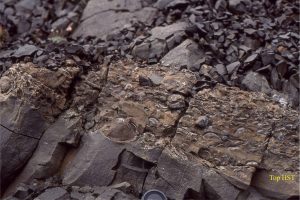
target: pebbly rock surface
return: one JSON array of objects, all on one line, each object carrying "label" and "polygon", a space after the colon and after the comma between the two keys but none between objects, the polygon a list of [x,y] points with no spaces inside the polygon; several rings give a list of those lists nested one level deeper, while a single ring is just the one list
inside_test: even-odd
[{"label": "pebbly rock surface", "polygon": [[[197,157],[206,161],[230,182],[239,188],[245,189],[252,185],[260,189],[259,187],[266,187],[270,191],[269,195],[275,199],[277,195],[275,191],[287,191],[283,188],[276,187],[276,184],[263,184],[256,182],[259,176],[268,177],[269,174],[276,173],[288,174],[292,173],[297,177],[300,175],[295,162],[299,154],[298,141],[293,139],[298,137],[298,131],[295,125],[297,120],[297,111],[282,109],[277,105],[271,103],[262,93],[248,93],[235,88],[229,88],[219,85],[213,89],[205,89],[197,93],[191,101],[188,109],[185,114],[180,120],[178,125],[177,132],[172,142],[174,146],[192,154]],[[279,153],[283,146],[278,140],[278,136],[289,135],[289,139],[285,140],[290,150]],[[291,189],[291,196],[297,195],[297,190]],[[292,187],[298,187],[298,183]],[[285,196],[281,198],[289,198]]]},{"label": "pebbly rock surface", "polygon": [[[167,67],[159,65],[153,65],[146,68],[133,61],[120,61],[107,65],[99,66],[101,70],[81,75],[81,80],[76,83],[68,110],[61,114],[59,118],[47,128],[37,143],[37,148],[22,171],[17,175],[5,194],[17,195],[15,188],[21,184],[31,184],[35,181],[43,185],[43,180],[56,177],[59,185],[77,185],[81,187],[110,187],[117,188],[138,198],[149,189],[158,188],[171,199],[195,199],[210,198],[235,199],[242,195],[244,200],[264,196],[275,199],[287,199],[298,195],[299,182],[293,181],[278,184],[269,179],[270,175],[277,176],[284,174],[294,175],[295,180],[300,176],[297,167],[299,150],[297,141],[299,126],[297,120],[298,112],[277,103],[265,94],[260,92],[250,92],[220,84],[199,90],[197,86],[197,78],[192,71],[178,69],[176,65]],[[65,192],[61,189],[56,194],[34,189],[31,193],[39,198],[48,198],[49,194],[56,198],[65,198],[69,191]],[[81,194],[70,193],[75,197]],[[81,93],[83,87],[85,92]]]},{"label": "pebbly rock surface", "polygon": [[150,189],[160,189],[169,199],[180,200],[248,200],[299,199],[299,73],[299,39],[298,28],[299,3],[286,0],[267,0],[263,1],[233,0],[200,1],[192,0],[67,0],[63,1],[19,0],[5,0],[0,3],[0,102],[1,199],[22,200],[34,199],[38,200],[69,199],[87,200],[140,199]]}]

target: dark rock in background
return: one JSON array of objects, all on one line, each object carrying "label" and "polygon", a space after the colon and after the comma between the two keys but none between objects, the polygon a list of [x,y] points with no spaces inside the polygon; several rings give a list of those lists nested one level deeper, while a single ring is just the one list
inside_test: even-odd
[{"label": "dark rock in background", "polygon": [[246,76],[244,78],[242,82],[242,85],[246,87],[248,89],[252,91],[261,92],[263,92],[267,94],[270,94],[271,90],[270,86],[269,86],[268,82],[264,76],[255,72],[248,72]]},{"label": "dark rock in background", "polygon": [[168,66],[176,66],[180,68],[181,67],[186,67],[190,68],[199,60],[197,59],[201,59],[204,53],[203,50],[198,49],[198,47],[196,43],[191,40],[187,39],[178,46],[172,50],[167,54],[163,57],[161,61],[163,65]]}]

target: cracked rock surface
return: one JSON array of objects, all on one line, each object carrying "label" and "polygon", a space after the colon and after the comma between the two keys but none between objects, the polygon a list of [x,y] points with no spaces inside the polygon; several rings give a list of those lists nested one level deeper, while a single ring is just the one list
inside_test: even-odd
[{"label": "cracked rock surface", "polygon": [[[179,70],[176,66],[170,67],[155,65],[144,68],[140,68],[138,63],[131,61],[119,61],[108,66],[100,66],[101,70],[82,75],[72,90],[75,94],[67,108],[54,123],[45,119],[50,125],[41,130],[42,134],[31,138],[19,134],[18,129],[14,130],[3,120],[1,126],[7,139],[19,141],[14,137],[24,137],[21,143],[13,144],[5,143],[6,148],[14,146],[22,148],[27,140],[34,142],[33,146],[37,146],[36,150],[32,149],[15,165],[24,166],[23,162],[28,162],[17,177],[15,171],[11,171],[15,178],[6,191],[9,195],[22,183],[31,184],[34,180],[42,188],[47,188],[43,194],[28,192],[32,195],[39,194],[43,197],[48,195],[47,191],[58,183],[50,178],[55,177],[61,180],[62,185],[70,185],[98,187],[107,187],[120,186],[123,192],[138,197],[149,189],[158,188],[171,199],[196,199],[209,198],[234,199],[246,192],[249,198],[254,195],[264,195],[271,198],[287,198],[297,196],[299,184],[291,181],[288,185],[268,183],[270,175],[289,174],[299,177],[299,172],[297,168],[299,150],[297,136],[299,127],[297,120],[297,111],[290,108],[285,108],[275,102],[265,94],[257,92],[247,92],[235,87],[229,87],[221,84],[198,91],[196,76],[189,70]],[[13,93],[3,95],[20,101],[27,96],[17,96]],[[59,189],[54,193],[67,199],[70,194]],[[48,113],[36,107],[34,112],[43,113],[37,116],[48,116]],[[36,90],[44,97],[43,90]],[[49,179],[48,185],[41,180]],[[31,133],[25,130],[20,129],[22,133]],[[32,101],[35,105],[39,105],[39,101]],[[8,76],[4,76],[0,79],[6,80]],[[39,119],[39,126],[44,127]],[[18,123],[11,126],[16,128]],[[13,168],[8,165],[8,170]],[[20,115],[26,117],[25,113]],[[49,84],[46,79],[45,84]]]},{"label": "cracked rock surface", "polygon": [[0,4],[0,149],[1,156],[0,199],[12,200],[138,200],[149,190],[156,189],[162,191],[169,200],[290,200],[299,199],[299,68],[299,40],[298,27],[299,3],[287,0],[214,0],[53,0],[49,1],[35,0],[2,0]]},{"label": "cracked rock surface", "polygon": [[[172,141],[173,145],[201,159],[208,161],[209,165],[214,168],[230,182],[239,188],[246,189],[252,184],[250,180],[253,180],[255,185],[256,170],[260,171],[260,175],[265,174],[271,174],[273,170],[283,174],[292,171],[298,176],[297,164],[293,162],[298,159],[299,150],[298,147],[298,141],[293,139],[299,137],[295,125],[297,122],[297,112],[293,110],[286,110],[271,102],[262,93],[250,93],[242,91],[236,88],[230,88],[218,85],[213,89],[205,89],[198,92],[190,102],[189,107],[184,116],[180,119],[175,137]],[[205,126],[199,126],[197,116],[206,116],[210,122]],[[278,135],[283,136],[289,134],[289,139],[282,145],[278,140]],[[288,146],[289,150],[279,151],[284,147]],[[286,191],[283,188],[277,190]],[[294,190],[294,196],[298,192]],[[280,126],[280,134],[278,131]]]}]

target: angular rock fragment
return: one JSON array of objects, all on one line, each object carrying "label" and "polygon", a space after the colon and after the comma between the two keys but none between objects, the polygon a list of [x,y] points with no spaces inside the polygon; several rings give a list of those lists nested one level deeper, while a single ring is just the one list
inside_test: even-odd
[{"label": "angular rock fragment", "polygon": [[30,56],[37,51],[38,51],[38,48],[36,46],[32,45],[25,45],[20,47],[14,52],[13,57],[19,58],[23,56]]},{"label": "angular rock fragment", "polygon": [[117,165],[118,160],[119,156],[124,149],[123,145],[116,144],[107,139],[100,133],[98,132],[84,135],[82,139],[82,144],[79,149],[74,159],[71,160],[66,166],[63,173],[63,184],[75,184],[81,186],[87,185],[91,185],[104,186],[109,185],[114,178],[115,174],[113,167]]},{"label": "angular rock fragment", "polygon": [[256,60],[258,56],[258,54],[254,54],[250,56],[243,62],[246,63],[250,63]]},{"label": "angular rock fragment", "polygon": [[202,162],[196,159],[196,160],[184,153],[180,150],[176,150],[173,146],[168,146],[163,152],[159,160],[156,168],[152,168],[145,181],[145,190],[154,188],[158,188],[165,193],[168,198],[173,199],[184,199],[188,198],[197,199],[202,199],[205,197],[209,196],[216,199],[220,198],[227,199],[235,199],[240,191],[234,187],[215,171],[206,167]]},{"label": "angular rock fragment", "polygon": [[247,74],[242,81],[242,85],[246,87],[248,89],[252,91],[261,92],[263,92],[267,94],[270,94],[271,90],[270,86],[269,86],[268,82],[264,76],[255,72],[248,72]]},{"label": "angular rock fragment", "polygon": [[[26,165],[26,166],[14,181],[10,187],[6,192],[6,194],[10,193],[17,184],[21,183],[28,183],[34,179],[45,179],[55,175],[58,171],[67,152],[67,148],[71,145],[75,145],[79,142],[81,122],[80,117],[76,117],[72,115],[73,114],[69,111],[61,115],[59,119],[47,129],[41,138],[38,145],[36,150]],[[73,141],[74,143],[69,142]]]},{"label": "angular rock fragment", "polygon": [[102,1],[93,0],[88,2],[87,6],[84,11],[81,20],[81,22],[71,37],[77,38],[75,37],[83,37],[94,36],[98,38],[101,38],[105,40],[107,35],[115,30],[117,32],[121,30],[133,21],[131,20],[140,16],[139,12],[142,8],[142,1],[133,1],[131,0],[126,2],[121,0],[110,1],[106,0]]},{"label": "angular rock fragment", "polygon": [[200,49],[199,49],[197,44],[193,41],[189,39],[187,39],[178,46],[172,50],[161,59],[161,63],[165,66],[172,66],[181,67],[183,66],[188,67],[192,67],[194,63],[195,63],[199,60],[198,59],[203,57],[204,56],[204,52]]},{"label": "angular rock fragment", "polygon": [[219,75],[224,76],[226,73],[227,75],[227,70],[223,64],[217,64],[215,67],[215,68]]},{"label": "angular rock fragment", "polygon": [[36,198],[34,199],[37,200],[63,200],[67,199],[69,195],[68,194],[66,190],[60,187],[56,187],[54,188],[50,188],[45,190],[45,192],[41,194]]},{"label": "angular rock fragment", "polygon": [[135,56],[144,59],[156,58],[160,58],[166,54],[168,50],[170,50],[173,48],[183,40],[186,34],[185,35],[185,31],[188,27],[188,24],[184,22],[179,22],[168,26],[162,27],[156,27],[151,30],[151,36],[148,38],[142,43],[134,46],[132,53]]},{"label": "angular rock fragment", "polygon": [[163,79],[164,78],[160,76],[155,74],[151,74],[149,77],[150,80],[153,85],[160,85]]},{"label": "angular rock fragment", "polygon": [[243,29],[245,30],[243,31],[249,35],[253,35],[255,32],[256,34],[256,30],[251,28],[246,28],[248,29]]},{"label": "angular rock fragment", "polygon": [[226,67],[228,74],[232,74],[235,70],[237,70],[241,63],[239,61],[235,61],[237,62],[234,62],[226,66]]}]

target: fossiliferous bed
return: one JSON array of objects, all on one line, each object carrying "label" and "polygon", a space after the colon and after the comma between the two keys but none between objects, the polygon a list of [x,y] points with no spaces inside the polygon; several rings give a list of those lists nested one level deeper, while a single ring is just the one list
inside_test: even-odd
[{"label": "fossiliferous bed", "polygon": [[[45,187],[43,180],[55,177],[61,181],[49,184],[56,184],[64,198],[71,198],[77,191],[75,186],[88,187],[92,191],[103,189],[98,195],[106,195],[104,191],[109,190],[111,195],[121,194],[130,199],[136,198],[148,189],[157,188],[165,192],[170,199],[234,199],[244,195],[246,199],[271,198],[286,199],[297,195],[299,185],[297,181],[270,181],[270,175],[295,175],[295,180],[299,177],[298,162],[298,114],[296,110],[285,108],[262,93],[242,91],[238,88],[225,86],[221,84],[195,91],[196,77],[190,70],[180,71],[175,68],[156,65],[142,69],[134,61],[120,61],[109,65],[100,65],[98,70],[90,71],[84,75],[78,75],[78,66],[70,64],[56,71],[51,71],[29,63],[12,66],[0,79],[1,85],[1,109],[2,152],[2,160],[5,164],[1,176],[6,183],[10,183],[6,189],[7,194],[13,192],[18,184],[34,182],[36,187]],[[75,185],[67,191],[59,187]]]},{"label": "fossiliferous bed", "polygon": [[299,10],[299,2],[287,0],[86,0],[1,0],[0,5],[0,98],[1,200],[113,200],[140,199],[145,192],[152,189],[161,190],[171,200],[288,200],[299,199]]}]

